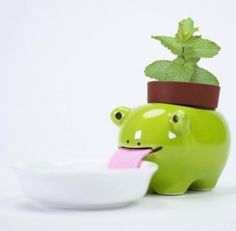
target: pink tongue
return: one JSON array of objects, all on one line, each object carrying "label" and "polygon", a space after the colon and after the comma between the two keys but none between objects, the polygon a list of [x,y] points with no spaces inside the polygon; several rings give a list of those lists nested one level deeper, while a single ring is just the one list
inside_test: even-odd
[{"label": "pink tongue", "polygon": [[151,149],[133,149],[123,148],[119,148],[113,155],[110,160],[108,164],[108,168],[111,169],[115,169],[134,168],[139,168],[141,164],[143,158],[153,150]]}]

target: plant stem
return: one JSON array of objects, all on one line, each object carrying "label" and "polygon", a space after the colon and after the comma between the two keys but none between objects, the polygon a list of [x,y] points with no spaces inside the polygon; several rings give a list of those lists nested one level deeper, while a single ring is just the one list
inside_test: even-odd
[{"label": "plant stem", "polygon": [[184,56],[185,49],[186,48],[182,47],[182,57],[184,61],[185,62],[186,62],[185,55]]}]

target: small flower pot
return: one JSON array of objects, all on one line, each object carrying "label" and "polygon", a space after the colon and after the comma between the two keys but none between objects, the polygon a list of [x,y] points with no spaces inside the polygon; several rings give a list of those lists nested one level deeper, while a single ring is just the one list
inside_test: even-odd
[{"label": "small flower pot", "polygon": [[152,81],[148,83],[148,103],[161,103],[174,104],[193,107],[197,108],[214,110],[218,105],[219,95],[220,91],[220,87],[206,84],[193,83],[187,82],[163,81]]}]

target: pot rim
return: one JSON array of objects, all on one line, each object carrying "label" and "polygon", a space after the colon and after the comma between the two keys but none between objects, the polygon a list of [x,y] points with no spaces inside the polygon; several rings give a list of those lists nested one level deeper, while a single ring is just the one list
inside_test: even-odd
[{"label": "pot rim", "polygon": [[153,81],[148,81],[148,83],[168,83],[172,84],[173,82],[173,84],[184,85],[201,86],[205,86],[204,87],[206,86],[216,88],[221,88],[220,86],[216,85],[209,84],[199,83],[191,82],[175,81],[169,81],[155,80],[151,80]]},{"label": "pot rim", "polygon": [[187,82],[169,81],[150,81],[147,83],[148,93],[147,95],[148,103],[166,103],[187,106],[198,108],[212,110],[216,109],[218,105],[219,98],[220,86],[198,83]]}]

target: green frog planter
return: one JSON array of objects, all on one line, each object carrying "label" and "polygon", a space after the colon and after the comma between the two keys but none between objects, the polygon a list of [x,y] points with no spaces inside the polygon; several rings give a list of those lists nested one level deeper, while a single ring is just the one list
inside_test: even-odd
[{"label": "green frog planter", "polygon": [[145,68],[145,74],[156,81],[148,82],[148,104],[135,108],[119,107],[113,110],[111,117],[113,122],[120,127],[119,142],[120,153],[123,159],[130,155],[137,155],[136,161],[144,159],[155,163],[159,166],[159,170],[154,174],[150,186],[149,191],[161,194],[184,194],[188,189],[195,190],[208,190],[214,188],[225,165],[229,153],[230,139],[228,128],[223,116],[215,110],[217,107],[220,88],[218,80],[213,74],[199,66],[198,63],[201,58],[209,58],[218,54],[220,47],[214,42],[194,34],[199,29],[194,26],[193,20],[189,18],[180,21],[177,33],[174,37],[168,36],[151,36],[177,56],[173,61],[165,60],[156,61],[152,63]]},{"label": "green frog planter", "polygon": [[154,175],[151,182],[149,191],[161,194],[184,194],[188,189],[197,190],[208,190],[214,188],[227,160],[229,145],[229,134],[226,123],[221,114],[215,111],[199,109],[184,106],[156,103],[151,103],[132,109],[125,107],[118,107],[111,113],[112,121],[120,127],[119,143],[119,147],[137,149],[151,148],[152,152],[147,155],[144,159],[158,164],[159,169]]}]

